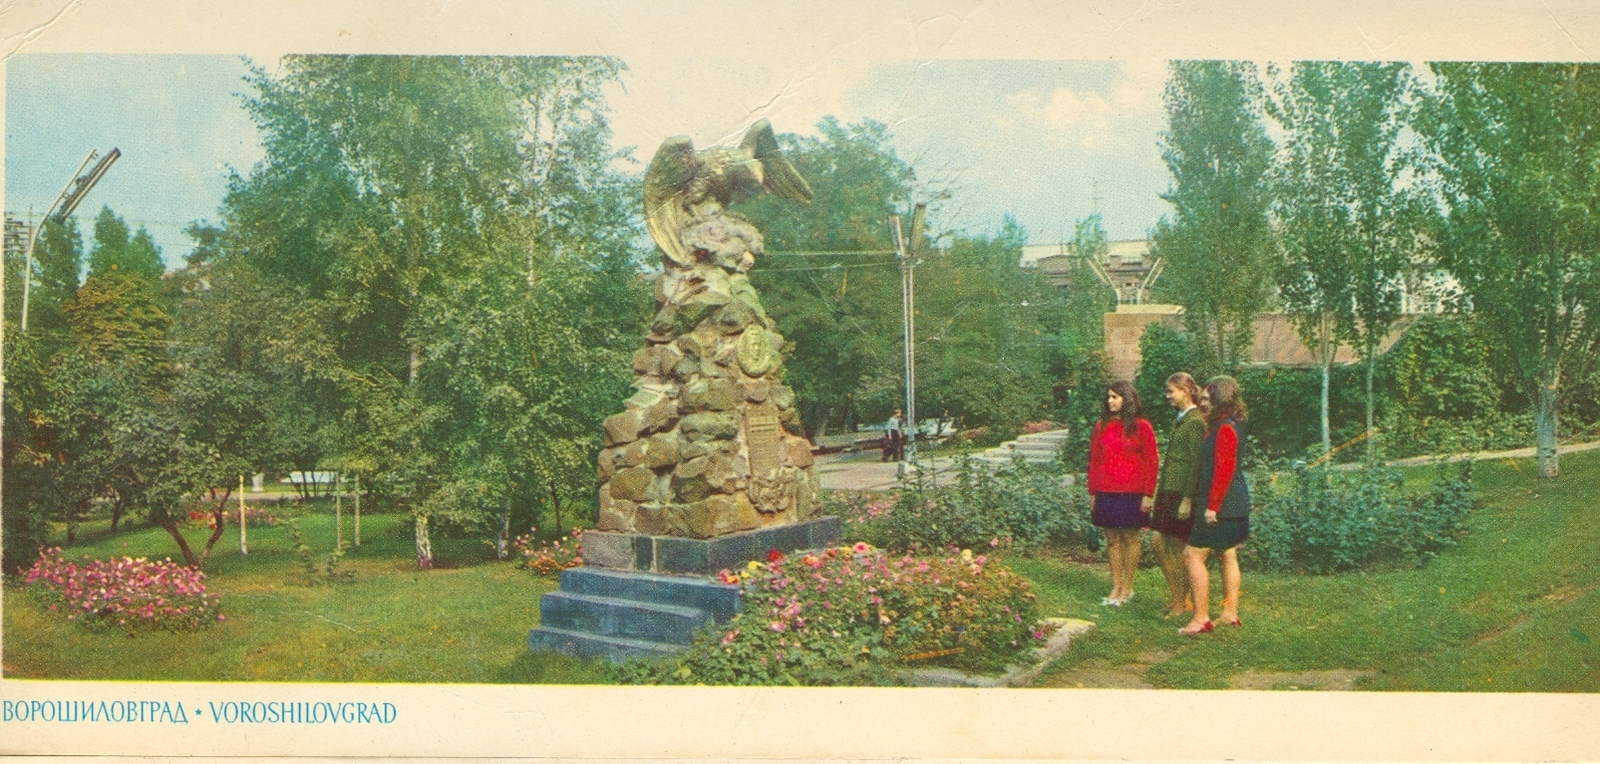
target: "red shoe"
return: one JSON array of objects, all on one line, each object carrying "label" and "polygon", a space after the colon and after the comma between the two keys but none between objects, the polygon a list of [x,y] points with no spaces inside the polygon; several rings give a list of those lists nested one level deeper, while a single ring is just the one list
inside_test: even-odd
[{"label": "red shoe", "polygon": [[1242,627],[1242,623],[1239,618],[1235,618],[1226,622],[1227,624],[1234,627]]},{"label": "red shoe", "polygon": [[1187,628],[1179,629],[1179,634],[1185,636],[1195,636],[1200,634],[1212,632],[1214,629],[1214,622],[1207,620],[1201,628],[1192,631]]}]

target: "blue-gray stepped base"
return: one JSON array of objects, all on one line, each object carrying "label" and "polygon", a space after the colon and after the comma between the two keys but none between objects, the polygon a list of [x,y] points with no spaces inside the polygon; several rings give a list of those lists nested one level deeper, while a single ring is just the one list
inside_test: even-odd
[{"label": "blue-gray stepped base", "polygon": [[697,632],[731,619],[743,607],[739,587],[701,578],[582,567],[562,572],[560,590],[541,597],[541,626],[529,632],[530,651],[548,650],[586,658],[602,657],[615,661],[638,657],[666,657],[686,649]]},{"label": "blue-gray stepped base", "polygon": [[529,651],[552,651],[584,658],[627,659],[669,657],[685,650],[697,633],[732,619],[743,608],[739,586],[718,583],[709,577],[720,569],[743,569],[749,561],[764,561],[772,549],[788,554],[803,549],[818,549],[840,544],[842,527],[838,517],[829,516],[801,523],[705,539],[590,532],[583,537],[584,566],[562,571],[559,590],[541,597],[541,626],[529,632]]},{"label": "blue-gray stepped base", "polygon": [[586,566],[664,573],[713,576],[723,569],[738,570],[751,561],[765,561],[772,550],[784,553],[805,549],[819,549],[838,545],[842,538],[842,522],[837,516],[825,516],[803,522],[729,534],[707,539],[596,531],[585,532],[581,543]]}]

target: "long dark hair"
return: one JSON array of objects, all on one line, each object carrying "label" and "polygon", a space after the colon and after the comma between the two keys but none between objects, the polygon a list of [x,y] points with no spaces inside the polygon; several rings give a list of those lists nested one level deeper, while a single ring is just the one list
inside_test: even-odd
[{"label": "long dark hair", "polygon": [[1224,375],[1211,378],[1207,383],[1206,394],[1210,401],[1210,409],[1207,415],[1208,424],[1213,427],[1224,420],[1229,418],[1242,423],[1248,420],[1248,410],[1241,397],[1239,383],[1233,377]]},{"label": "long dark hair", "polygon": [[1107,422],[1114,418],[1120,418],[1125,431],[1130,431],[1141,416],[1142,407],[1139,396],[1132,383],[1124,380],[1118,380],[1111,383],[1107,389],[1119,395],[1124,400],[1120,412],[1113,413],[1110,409],[1108,403],[1102,398],[1102,411],[1101,422]]}]

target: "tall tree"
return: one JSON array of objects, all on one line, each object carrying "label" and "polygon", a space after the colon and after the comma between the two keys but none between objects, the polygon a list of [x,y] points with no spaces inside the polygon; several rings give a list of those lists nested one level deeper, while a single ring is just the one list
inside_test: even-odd
[{"label": "tall tree", "polygon": [[769,255],[758,262],[751,279],[761,291],[763,302],[790,343],[787,380],[794,387],[803,423],[814,437],[832,426],[886,416],[903,399],[900,276],[894,255],[889,218],[909,211],[916,176],[895,151],[886,124],[871,120],[845,125],[830,116],[817,123],[817,136],[780,135],[778,139],[814,192],[813,203],[799,209],[764,194],[738,206],[761,230]]},{"label": "tall tree", "polygon": [[130,230],[126,222],[105,205],[96,218],[93,234],[93,244],[89,256],[89,276],[95,276],[115,270],[156,283],[166,271],[159,247],[142,225],[130,238]]},{"label": "tall tree", "polygon": [[30,297],[30,329],[35,326],[44,331],[58,330],[62,328],[61,307],[77,294],[83,265],[82,238],[74,218],[68,218],[63,221],[49,220],[42,223],[35,251],[37,272]]},{"label": "tall tree", "polygon": [[[616,336],[591,332],[573,311],[605,326],[638,326],[626,312],[603,312],[593,300],[607,289],[638,288],[631,267],[630,182],[616,173],[601,88],[616,77],[621,65],[609,59],[311,56],[286,58],[280,77],[257,71],[247,107],[262,129],[266,157],[231,189],[224,210],[223,257],[240,256],[289,296],[276,341],[317,419],[322,464],[360,471],[414,514],[419,566],[431,566],[430,522],[480,523],[497,502],[460,499],[492,485],[491,500],[504,496],[538,454],[519,452],[505,434],[521,426],[558,440],[579,427],[553,433],[525,410],[504,409],[524,367],[561,368],[560,356],[593,352],[600,359]],[[540,313],[566,344],[534,349],[520,333],[531,325],[506,318],[526,314],[529,301],[550,299],[540,280],[553,272],[603,274],[604,286],[573,292],[571,310]],[[582,375],[554,380],[554,396],[596,381]],[[581,448],[567,461],[579,475]],[[527,407],[542,402],[522,390]]]},{"label": "tall tree", "polygon": [[1518,379],[1533,401],[1539,476],[1558,477],[1558,413],[1565,383],[1583,378],[1600,354],[1600,230],[1592,211],[1600,207],[1600,126],[1594,118],[1600,106],[1600,66],[1577,64],[1444,63],[1431,65],[1436,82],[1421,111],[1417,127],[1433,157],[1444,214],[1438,237],[1438,261],[1457,279],[1503,365]]},{"label": "tall tree", "polygon": [[1273,147],[1262,122],[1262,86],[1253,63],[1238,61],[1182,61],[1171,63],[1164,98],[1168,124],[1161,140],[1162,156],[1172,176],[1172,185],[1163,198],[1174,206],[1173,217],[1158,222],[1152,237],[1152,254],[1168,262],[1159,287],[1166,300],[1185,306],[1185,323],[1218,365],[1226,369],[1242,361],[1253,337],[1253,315],[1265,305],[1270,275],[1271,242],[1267,216],[1268,198],[1265,181]]},{"label": "tall tree", "polygon": [[948,414],[969,426],[1013,427],[1043,416],[1052,401],[1052,386],[1059,375],[1061,343],[1057,333],[1065,322],[1064,304],[1059,292],[1040,271],[1020,268],[1021,250],[1028,238],[1024,229],[1008,216],[995,236],[957,235],[947,248],[927,253],[918,274],[918,412],[930,415]]},{"label": "tall tree", "polygon": [[1282,258],[1276,271],[1280,297],[1301,336],[1317,358],[1322,371],[1321,420],[1323,452],[1331,450],[1329,411],[1330,369],[1340,338],[1348,339],[1359,351],[1366,365],[1366,428],[1372,430],[1374,411],[1373,382],[1378,346],[1399,315],[1402,278],[1415,250],[1422,209],[1414,184],[1400,182],[1409,167],[1399,139],[1408,117],[1409,67],[1404,64],[1327,62],[1295,62],[1288,79],[1278,85],[1267,109],[1287,133],[1273,172],[1274,214]]}]

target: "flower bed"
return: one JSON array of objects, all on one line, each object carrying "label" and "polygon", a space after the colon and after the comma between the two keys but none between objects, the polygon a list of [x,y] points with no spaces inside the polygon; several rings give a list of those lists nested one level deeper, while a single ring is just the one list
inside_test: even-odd
[{"label": "flower bed", "polygon": [[81,562],[65,560],[59,548],[41,549],[39,558],[24,576],[24,584],[43,586],[48,611],[66,614],[67,619],[93,626],[134,630],[147,629],[192,630],[226,619],[220,611],[220,595],[206,593],[205,573],[166,560],[160,561],[126,557],[110,560],[96,560],[85,556]]},{"label": "flower bed", "polygon": [[575,528],[570,535],[557,540],[540,542],[535,546],[534,535],[536,528],[531,526],[529,532],[514,539],[513,545],[518,554],[518,566],[530,570],[541,576],[559,575],[562,570],[582,565],[582,528]]},{"label": "flower bed", "polygon": [[992,672],[1016,660],[1049,634],[1036,623],[1036,601],[1025,579],[985,556],[951,549],[936,555],[895,555],[862,543],[796,556],[772,555],[772,562],[750,564],[745,571],[720,573],[722,582],[743,584],[746,600],[743,612],[717,631],[705,636],[674,664],[644,668],[637,680],[682,683],[739,684],[883,684],[896,682],[898,670],[913,666],[944,665]]}]

